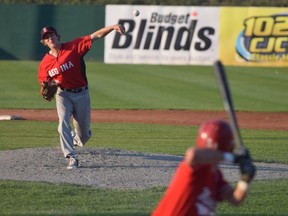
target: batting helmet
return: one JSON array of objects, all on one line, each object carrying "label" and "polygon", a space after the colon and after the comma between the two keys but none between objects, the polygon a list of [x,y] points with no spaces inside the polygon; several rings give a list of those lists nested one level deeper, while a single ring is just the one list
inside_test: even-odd
[{"label": "batting helmet", "polygon": [[217,149],[224,152],[232,152],[234,147],[234,143],[232,130],[230,126],[227,122],[220,120],[213,120],[215,121],[210,121],[206,123],[205,123],[201,126],[197,136],[197,140],[196,145],[200,148],[210,148]]}]

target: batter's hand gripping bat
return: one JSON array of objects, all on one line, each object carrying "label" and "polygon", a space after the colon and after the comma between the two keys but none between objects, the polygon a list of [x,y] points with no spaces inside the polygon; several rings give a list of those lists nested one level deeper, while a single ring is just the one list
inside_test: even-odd
[{"label": "batter's hand gripping bat", "polygon": [[238,125],[237,120],[235,113],[232,99],[227,79],[226,78],[225,70],[223,65],[222,64],[219,60],[214,63],[214,70],[220,90],[220,92],[224,102],[224,107],[230,119],[232,131],[233,131],[234,137],[236,144],[239,148],[245,148],[243,145]]}]

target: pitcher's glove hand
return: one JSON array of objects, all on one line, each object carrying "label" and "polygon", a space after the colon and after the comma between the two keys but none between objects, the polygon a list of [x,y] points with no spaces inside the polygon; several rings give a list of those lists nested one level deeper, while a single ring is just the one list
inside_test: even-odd
[{"label": "pitcher's glove hand", "polygon": [[40,93],[44,99],[50,102],[54,97],[54,95],[55,95],[57,91],[57,87],[56,83],[52,80],[48,81],[44,81],[41,85]]},{"label": "pitcher's glove hand", "polygon": [[238,163],[240,167],[241,179],[242,180],[248,183],[252,181],[256,173],[256,168],[254,165],[248,150],[245,148],[239,148],[234,151],[235,163]]}]

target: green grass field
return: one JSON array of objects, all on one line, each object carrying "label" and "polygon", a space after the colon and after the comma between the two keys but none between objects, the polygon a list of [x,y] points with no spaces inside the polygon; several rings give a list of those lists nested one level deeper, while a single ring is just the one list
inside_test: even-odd
[{"label": "green grass field", "polygon": [[[158,153],[176,155],[182,155],[188,147],[195,143],[195,137],[197,133],[198,127],[162,125],[136,124],[124,124],[98,123],[92,124],[91,128],[93,132],[93,136],[89,141],[89,147],[94,147],[122,149],[151,153]],[[55,147],[59,146],[59,139],[57,131],[57,122],[21,121],[0,121],[1,133],[1,141],[0,150],[9,150],[38,147]],[[288,164],[287,149],[287,142],[288,136],[287,131],[254,130],[242,129],[242,136],[246,146],[250,149],[254,159],[259,162],[275,162]],[[17,136],[14,135],[17,130]]]},{"label": "green grass field", "polygon": [[[0,215],[25,216],[23,215],[46,216],[50,215],[91,216],[145,216],[149,215],[163,194],[165,188],[161,187],[142,190],[110,190],[98,189],[87,187],[64,184],[55,185],[44,183],[18,182],[13,181],[0,181],[1,196],[0,199]],[[287,194],[283,192],[283,188],[287,187],[287,180],[279,180],[275,181],[261,181],[253,184],[251,192],[245,201],[242,206],[235,208],[225,203],[218,205],[218,215],[227,216],[233,215],[246,216],[250,216],[254,215],[261,216],[286,216],[288,209],[286,204]]]},{"label": "green grass field", "polygon": [[[88,62],[87,66],[92,106],[97,109],[172,109],[223,110],[223,104],[221,100],[212,67],[204,66],[166,66],[144,65],[110,65]],[[143,190],[107,190],[67,184],[55,184],[9,181],[0,180],[0,215],[89,215],[116,216],[149,215],[166,188],[160,187]],[[89,147],[106,147],[156,153],[163,153],[175,155],[182,155],[188,146],[192,144],[197,131],[197,127],[131,124],[96,124],[91,125],[94,135],[88,143]],[[227,67],[227,74],[231,87],[236,110],[280,112],[288,112],[288,97],[287,90],[288,72],[286,68],[253,68]],[[55,109],[55,103],[47,103],[38,94],[37,72],[38,62],[22,61],[0,61],[0,109],[17,108],[44,108]],[[233,208],[224,203],[218,206],[218,214],[223,216],[234,215],[246,216],[251,215],[270,215],[281,216],[287,215],[288,208],[286,204],[287,196],[287,179],[268,181],[257,181],[253,183],[249,196],[243,205],[238,208]],[[0,150],[41,147],[54,147],[59,146],[57,130],[57,122],[11,121],[0,121]],[[288,131],[254,130],[243,129],[241,132],[245,143],[256,161],[288,163],[287,148]]]},{"label": "green grass field", "polygon": [[[99,63],[87,62],[87,75],[89,80],[92,108],[101,109],[181,109],[204,110],[223,110],[223,105],[216,82],[212,66],[174,66],[152,65],[107,65]],[[288,111],[288,96],[287,92],[288,72],[286,68],[265,68],[227,67],[227,76],[229,80],[233,96],[234,105],[236,110],[259,111]],[[0,65],[1,71],[0,75],[1,101],[0,108],[56,108],[54,103],[47,103],[39,97],[39,86],[37,80],[38,62],[22,61],[0,61]]]}]

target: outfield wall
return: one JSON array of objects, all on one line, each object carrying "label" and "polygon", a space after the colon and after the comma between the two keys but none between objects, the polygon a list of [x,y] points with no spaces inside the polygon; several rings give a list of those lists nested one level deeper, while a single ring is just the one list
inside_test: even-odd
[{"label": "outfield wall", "polygon": [[[61,41],[71,40],[78,36],[89,34],[98,29],[104,26],[105,6],[73,6],[63,5],[59,6],[53,5],[37,5],[29,4],[18,5],[20,4],[12,5],[0,4],[0,27],[1,31],[0,40],[0,59],[38,60],[41,59],[47,50],[40,42],[40,32],[43,26],[50,25],[55,26],[61,36]],[[93,48],[87,55],[87,59],[103,61],[104,41],[96,41]]]},{"label": "outfield wall", "polygon": [[[120,23],[126,27],[127,33],[123,35],[113,32],[104,39],[95,42],[91,51],[87,54],[86,59],[108,63],[151,64],[210,65],[217,59],[221,59],[225,65],[248,66],[288,66],[288,8],[240,7],[200,7],[176,6],[112,5],[101,6],[35,5],[10,5],[0,4],[0,27],[1,31],[0,42],[0,59],[40,60],[47,50],[40,42],[40,29],[46,25],[52,25],[56,27],[61,35],[61,41],[70,40],[78,36],[89,34],[105,25]],[[141,14],[137,17],[132,17],[132,9],[138,9]]]}]

